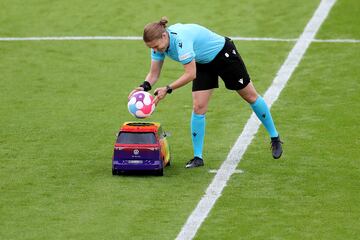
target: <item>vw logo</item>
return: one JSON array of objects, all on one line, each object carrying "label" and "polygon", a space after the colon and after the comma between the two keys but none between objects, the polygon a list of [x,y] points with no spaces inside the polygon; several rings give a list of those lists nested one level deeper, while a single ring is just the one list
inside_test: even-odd
[{"label": "vw logo", "polygon": [[138,155],[139,154],[139,150],[137,149],[136,149],[133,151],[134,155]]}]

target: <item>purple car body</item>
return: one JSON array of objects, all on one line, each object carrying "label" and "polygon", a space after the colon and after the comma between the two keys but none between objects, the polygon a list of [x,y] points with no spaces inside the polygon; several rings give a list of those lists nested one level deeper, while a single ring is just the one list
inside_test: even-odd
[{"label": "purple car body", "polygon": [[113,175],[116,175],[127,172],[142,171],[150,171],[154,172],[158,175],[163,175],[163,170],[165,166],[170,165],[170,157],[169,146],[166,138],[166,134],[159,123],[151,122],[144,123],[142,122],[126,122],[121,126],[118,136],[114,145],[114,152],[112,160],[112,171]]}]

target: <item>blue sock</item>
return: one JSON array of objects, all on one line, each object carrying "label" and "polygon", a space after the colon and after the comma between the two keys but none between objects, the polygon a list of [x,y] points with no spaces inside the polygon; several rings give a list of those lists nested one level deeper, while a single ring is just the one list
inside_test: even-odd
[{"label": "blue sock", "polygon": [[191,118],[191,127],[192,141],[194,153],[194,157],[197,157],[202,158],[203,145],[204,141],[205,131],[205,113],[204,115],[200,115],[193,112]]},{"label": "blue sock", "polygon": [[275,127],[270,111],[267,105],[264,100],[261,96],[258,96],[258,97],[255,102],[251,104],[251,106],[253,110],[259,119],[265,127],[271,137],[278,137],[279,134],[278,133]]}]

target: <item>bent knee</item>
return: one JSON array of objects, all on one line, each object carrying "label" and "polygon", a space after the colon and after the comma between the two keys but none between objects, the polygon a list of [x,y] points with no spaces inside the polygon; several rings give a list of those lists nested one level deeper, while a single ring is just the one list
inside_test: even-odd
[{"label": "bent knee", "polygon": [[255,94],[257,95],[249,95],[245,97],[247,98],[244,98],[244,100],[251,104],[254,103],[257,99],[259,95]]},{"label": "bent knee", "polygon": [[252,103],[256,101],[258,97],[258,94],[252,83],[250,82],[246,87],[242,89],[237,91],[240,96],[246,101],[249,103]]},{"label": "bent knee", "polygon": [[207,104],[193,104],[193,112],[197,114],[205,114],[207,111]]}]

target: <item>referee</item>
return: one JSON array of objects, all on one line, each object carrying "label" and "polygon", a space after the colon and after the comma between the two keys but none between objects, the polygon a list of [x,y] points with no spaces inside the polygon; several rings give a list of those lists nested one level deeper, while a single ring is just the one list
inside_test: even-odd
[{"label": "referee", "polygon": [[192,81],[193,111],[191,117],[191,133],[194,155],[192,159],[186,163],[186,168],[191,168],[205,165],[204,164],[202,153],[205,133],[205,116],[210,98],[214,89],[218,87],[218,76],[222,79],[227,89],[236,91],[244,100],[248,102],[259,119],[265,127],[271,138],[271,148],[273,158],[277,159],[281,157],[282,153],[282,143],[273,121],[270,111],[262,97],[257,93],[255,88],[251,81],[243,61],[231,39],[219,35],[202,26],[195,24],[182,24],[178,23],[167,27],[168,20],[164,16],[160,21],[147,24],[144,29],[143,38],[144,42],[151,50],[151,65],[150,70],[143,83],[132,91],[130,95],[134,92],[142,90],[149,91],[159,78],[165,56],[167,56],[183,65],[184,69],[184,73],[176,80],[164,87],[157,88],[154,92],[157,97],[154,99],[156,104],[168,94]]}]

